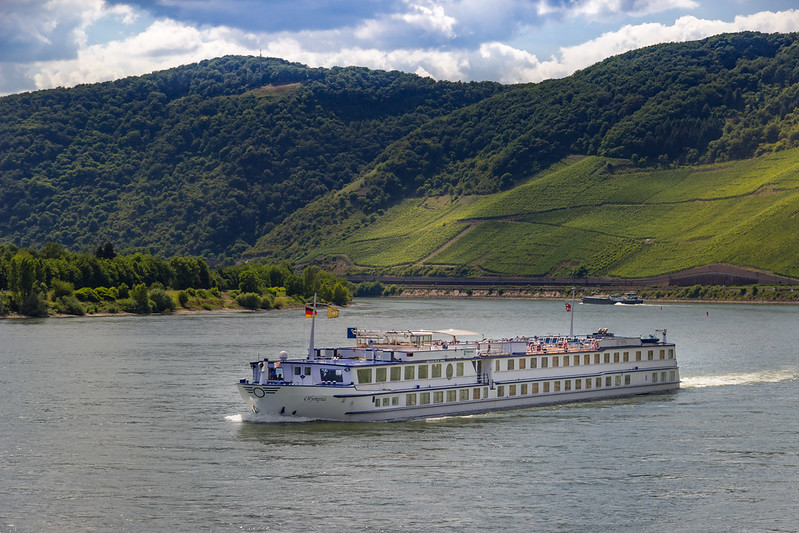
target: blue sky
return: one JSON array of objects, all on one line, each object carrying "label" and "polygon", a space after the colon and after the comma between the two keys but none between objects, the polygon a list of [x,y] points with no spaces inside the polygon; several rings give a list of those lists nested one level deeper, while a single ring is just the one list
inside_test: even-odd
[{"label": "blue sky", "polygon": [[358,65],[377,69],[394,69],[447,80],[492,80],[506,83],[533,82],[566,76],[612,55],[655,43],[694,40],[721,33],[749,30],[768,32],[799,32],[799,1],[791,0],[264,0],[0,0],[0,95],[116,79],[141,74],[229,54],[270,56],[322,67]]}]

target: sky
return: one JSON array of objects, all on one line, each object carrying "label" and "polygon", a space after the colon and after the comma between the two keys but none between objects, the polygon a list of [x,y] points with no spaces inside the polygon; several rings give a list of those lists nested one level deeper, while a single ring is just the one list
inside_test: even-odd
[{"label": "sky", "polygon": [[535,82],[565,76],[614,55],[652,44],[695,40],[722,33],[749,30],[769,33],[799,31],[799,0],[0,0],[0,95],[124,78],[231,54],[277,57],[315,67],[362,66],[374,69],[398,70],[442,80],[461,81]]}]

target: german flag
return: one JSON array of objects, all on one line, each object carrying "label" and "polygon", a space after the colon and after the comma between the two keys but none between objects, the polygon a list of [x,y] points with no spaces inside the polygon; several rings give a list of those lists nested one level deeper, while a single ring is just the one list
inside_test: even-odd
[{"label": "german flag", "polygon": [[307,307],[305,309],[305,317],[307,318],[311,318],[315,316],[318,316],[318,312],[314,312],[313,308]]}]

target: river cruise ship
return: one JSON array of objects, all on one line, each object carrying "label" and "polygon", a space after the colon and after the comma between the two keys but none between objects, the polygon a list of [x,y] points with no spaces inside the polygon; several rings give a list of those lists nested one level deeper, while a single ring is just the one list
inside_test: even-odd
[{"label": "river cruise ship", "polygon": [[386,421],[460,415],[498,410],[676,391],[679,387],[680,379],[674,344],[667,342],[665,330],[658,330],[659,336],[637,337],[617,336],[605,330],[583,336],[529,336],[504,339],[459,340],[471,334],[464,331],[378,331],[349,328],[350,346],[335,348],[315,348],[312,341],[306,356],[291,359],[284,351],[274,360],[265,359],[251,363],[252,377],[239,381],[238,390],[252,412],[267,415],[342,421]]}]

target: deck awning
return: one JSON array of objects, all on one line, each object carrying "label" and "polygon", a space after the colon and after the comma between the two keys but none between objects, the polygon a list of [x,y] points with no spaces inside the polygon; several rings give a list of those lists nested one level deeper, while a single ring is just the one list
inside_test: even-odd
[{"label": "deck awning", "polygon": [[464,330],[455,329],[449,328],[451,329],[436,330],[432,333],[437,333],[449,335],[453,337],[472,336],[483,336],[481,333]]}]

